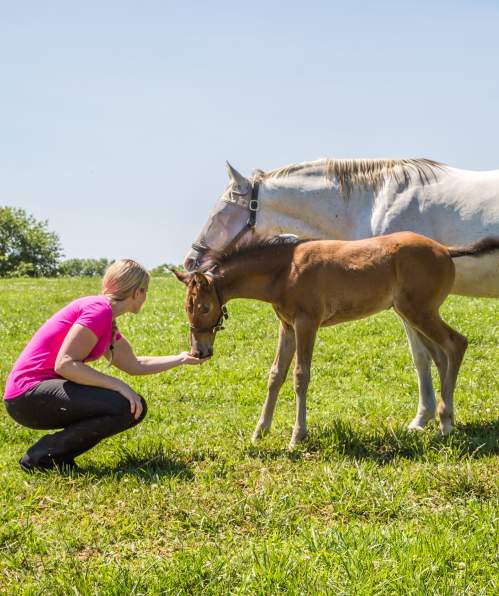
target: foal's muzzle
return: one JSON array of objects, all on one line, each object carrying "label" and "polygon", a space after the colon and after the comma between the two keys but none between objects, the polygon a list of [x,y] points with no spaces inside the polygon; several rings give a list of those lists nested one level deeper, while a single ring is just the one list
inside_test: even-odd
[{"label": "foal's muzzle", "polygon": [[205,349],[194,350],[192,351],[192,355],[200,359],[210,357],[213,355],[213,347],[211,346]]},{"label": "foal's muzzle", "polygon": [[191,330],[189,340],[191,347],[191,354],[198,358],[205,358],[213,355],[214,347],[213,349],[214,336],[212,335],[203,337],[198,340]]}]

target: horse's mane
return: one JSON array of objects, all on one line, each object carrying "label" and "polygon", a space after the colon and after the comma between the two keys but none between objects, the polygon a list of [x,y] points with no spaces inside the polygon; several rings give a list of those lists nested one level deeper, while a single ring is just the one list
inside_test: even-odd
[{"label": "horse's mane", "polygon": [[198,271],[203,273],[220,268],[228,263],[229,261],[246,256],[251,257],[255,257],[263,253],[267,253],[273,248],[288,246],[296,246],[312,239],[301,239],[293,235],[280,235],[269,237],[252,237],[248,240],[242,240],[236,244],[226,252],[219,252],[212,250],[208,251],[202,264]]},{"label": "horse's mane", "polygon": [[357,185],[372,188],[376,190],[382,185],[388,175],[393,176],[398,182],[406,184],[415,178],[423,185],[437,179],[438,173],[446,168],[446,164],[423,158],[416,159],[323,159],[295,164],[268,171],[256,170],[253,174],[253,179],[263,181],[298,175],[319,175],[329,179],[336,179],[344,195],[348,197],[353,187]]}]

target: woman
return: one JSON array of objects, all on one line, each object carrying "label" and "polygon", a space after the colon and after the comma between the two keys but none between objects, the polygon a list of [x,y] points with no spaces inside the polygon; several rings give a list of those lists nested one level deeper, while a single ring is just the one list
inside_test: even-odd
[{"label": "woman", "polygon": [[146,298],[150,275],[141,265],[131,260],[122,260],[112,264],[105,273],[102,285],[102,295],[83,297],[72,302],[53,315],[35,334],[17,360],[6,382],[4,401],[8,414],[20,424],[35,429],[64,429],[53,434],[47,434],[31,447],[19,462],[24,471],[44,470],[54,468],[74,470],[76,466],[74,458],[88,450],[104,439],[136,425],[144,419],[147,410],[145,401],[125,382],[91,368],[87,363],[105,355],[114,366],[132,375],[159,373],[183,364],[200,364],[207,359],[197,359],[186,352],[174,356],[136,357],[129,343],[117,330],[115,319],[125,313],[138,313]]}]

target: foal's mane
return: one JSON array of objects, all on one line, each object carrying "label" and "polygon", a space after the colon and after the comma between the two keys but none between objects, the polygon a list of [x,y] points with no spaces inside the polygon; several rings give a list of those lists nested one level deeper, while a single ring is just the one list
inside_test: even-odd
[{"label": "foal's mane", "polygon": [[424,158],[416,159],[324,159],[294,164],[265,172],[258,170],[254,172],[253,178],[260,181],[282,178],[294,175],[320,175],[330,180],[334,178],[338,181],[340,187],[345,197],[349,196],[353,187],[358,185],[376,190],[382,185],[388,176],[392,176],[400,183],[407,185],[412,179],[416,179],[423,185],[437,179],[439,173],[447,167],[445,164]]},{"label": "foal's mane", "polygon": [[263,256],[272,259],[274,253],[283,247],[293,247],[306,242],[310,241],[310,239],[301,239],[292,235],[280,235],[282,236],[262,237],[256,237],[239,242],[227,251],[223,253],[211,250],[206,253],[205,259],[202,265],[198,270],[201,273],[205,273],[211,270],[215,270],[224,266],[237,259],[244,257],[254,257]]}]

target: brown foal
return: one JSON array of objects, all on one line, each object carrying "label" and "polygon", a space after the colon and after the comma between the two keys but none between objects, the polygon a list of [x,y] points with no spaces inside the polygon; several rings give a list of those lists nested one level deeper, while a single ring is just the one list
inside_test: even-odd
[{"label": "brown foal", "polygon": [[464,256],[477,256],[499,249],[499,238],[487,238],[467,247],[451,248],[409,231],[357,241],[303,241],[279,238],[237,247],[230,253],[219,257],[212,255],[201,270],[190,273],[174,272],[178,279],[187,285],[186,307],[191,329],[190,338],[192,353],[203,358],[212,354],[216,331],[220,329],[226,312],[224,304],[235,298],[252,298],[271,303],[280,321],[278,348],[269,376],[267,396],[253,436],[253,442],[269,432],[279,391],[286,377],[296,351],[294,378],[296,397],[296,418],[290,445],[292,449],[306,434],[306,399],[314,342],[319,327],[359,319],[393,307],[404,323],[428,348],[439,372],[442,399],[438,409],[441,433],[447,434],[454,428],[453,395],[458,373],[467,345],[466,338],[446,324],[439,315],[439,308],[451,290],[455,272],[453,258]]}]

